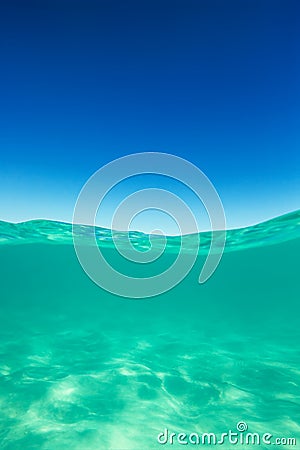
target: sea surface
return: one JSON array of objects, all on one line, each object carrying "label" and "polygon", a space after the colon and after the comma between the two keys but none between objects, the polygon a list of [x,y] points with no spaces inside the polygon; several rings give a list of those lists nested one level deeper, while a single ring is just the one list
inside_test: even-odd
[{"label": "sea surface", "polygon": [[[275,438],[296,438],[296,445],[280,445],[285,448],[300,448],[300,210],[251,227],[228,231],[225,253],[214,275],[205,284],[198,284],[198,276],[209,247],[210,233],[202,233],[200,251],[195,265],[187,277],[173,289],[154,298],[132,299],[118,297],[101,289],[89,279],[78,262],[72,243],[72,228],[70,224],[40,220],[16,224],[0,222],[0,450],[139,450],[218,447],[225,449],[275,448]],[[176,439],[179,433],[215,433],[218,437],[229,430],[236,431],[240,421],[249,429],[238,433],[239,437],[248,433],[272,434],[271,443],[249,444],[179,444]],[[117,257],[110,230],[97,228],[96,235],[99,244],[113,265]],[[135,249],[145,251],[149,246],[149,236],[133,231],[129,236]],[[178,237],[169,237],[164,264],[177,253]],[[166,430],[176,434],[172,444],[161,445],[156,438]],[[185,252],[192,251],[195,236],[185,236]],[[92,231],[87,225],[77,228],[83,239]],[[120,232],[117,239],[126,246],[126,235]],[[126,261],[121,268],[127,270]]]}]

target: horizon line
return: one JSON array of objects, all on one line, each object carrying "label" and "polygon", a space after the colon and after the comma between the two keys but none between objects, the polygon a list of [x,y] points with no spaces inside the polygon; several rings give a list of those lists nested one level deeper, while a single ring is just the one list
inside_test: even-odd
[{"label": "horizon line", "polygon": [[[147,233],[141,230],[122,230],[114,229],[107,227],[99,225],[77,223],[75,224],[72,222],[53,219],[41,218],[32,218],[32,219],[17,221],[9,221],[0,219],[0,222],[16,225],[20,224],[24,224],[29,222],[40,221],[44,221],[65,224],[73,226],[76,225],[81,226],[85,226],[99,228],[116,232],[125,233],[133,232],[139,233],[150,236],[163,236],[168,237],[185,236],[192,235],[197,233],[173,234],[163,234],[163,235],[156,233]],[[213,230],[211,229],[199,231],[198,233],[202,233],[220,232],[247,229],[245,228],[253,227],[269,222],[275,219],[299,212],[300,214],[300,208],[298,209],[289,211],[280,215],[276,215],[260,222],[257,222],[244,226]]]}]

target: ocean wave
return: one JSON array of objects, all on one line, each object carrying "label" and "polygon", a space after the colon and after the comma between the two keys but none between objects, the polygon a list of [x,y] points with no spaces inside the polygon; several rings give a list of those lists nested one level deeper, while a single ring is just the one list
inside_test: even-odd
[{"label": "ocean wave", "polygon": [[[101,247],[114,247],[114,240],[118,242],[118,246],[128,246],[129,241],[134,248],[141,251],[146,251],[152,246],[159,248],[165,247],[165,239],[158,235],[151,235],[136,231],[125,232],[119,231],[112,231],[111,229],[86,225],[76,225],[73,231],[71,223],[47,220],[31,220],[26,222],[14,223],[0,221],[0,245],[30,244],[35,243],[73,245],[73,232],[80,236],[83,244],[91,245],[91,237],[95,233],[96,242]],[[226,246],[225,251],[232,251],[261,246],[276,244],[298,238],[300,237],[300,210],[298,210],[255,225],[226,231]],[[194,251],[199,236],[193,234],[181,236],[166,236],[166,251],[177,252],[182,247],[181,251]],[[211,237],[211,231],[200,233],[200,253],[206,253],[210,247]]]}]

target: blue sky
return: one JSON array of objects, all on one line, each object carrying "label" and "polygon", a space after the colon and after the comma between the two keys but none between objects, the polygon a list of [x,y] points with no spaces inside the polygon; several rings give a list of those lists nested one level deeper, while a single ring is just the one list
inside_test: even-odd
[{"label": "blue sky", "polygon": [[[235,1],[196,0],[174,1],[92,1],[66,0],[12,1],[0,6],[0,54],[1,60],[0,83],[0,137],[1,155],[0,178],[0,219],[14,221],[43,218],[71,221],[74,204],[81,187],[92,173],[113,159],[131,153],[147,151],[169,152],[187,159],[197,165],[213,182],[223,201],[229,227],[248,225],[299,208],[300,190],[299,114],[300,88],[300,6],[298,1],[255,0]],[[152,220],[147,216],[135,225],[144,230]],[[190,195],[191,206],[198,212],[198,202]],[[104,213],[99,219],[100,225],[107,225],[107,218]]]}]

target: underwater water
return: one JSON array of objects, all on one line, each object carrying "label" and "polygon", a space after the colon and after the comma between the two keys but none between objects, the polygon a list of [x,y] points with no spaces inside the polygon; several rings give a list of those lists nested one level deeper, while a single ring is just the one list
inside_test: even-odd
[{"label": "underwater water", "polygon": [[[157,436],[166,429],[176,433],[215,433],[219,436],[231,429],[235,431],[238,422],[245,421],[249,432],[270,433],[274,437],[297,438],[297,445],[285,445],[284,448],[300,448],[300,301],[299,263],[300,247],[300,212],[295,212],[255,226],[228,232],[226,250],[215,274],[203,285],[198,284],[198,276],[208,247],[209,233],[203,234],[201,250],[195,266],[184,281],[168,292],[150,299],[134,300],[117,297],[101,289],[90,280],[79,265],[72,243],[72,225],[46,221],[33,221],[20,224],[0,223],[0,262],[1,266],[0,305],[0,449],[5,450],[60,450],[66,447],[73,450],[150,450],[163,447],[185,448],[177,442],[163,446],[158,443]],[[96,234],[112,262],[116,257],[109,230],[98,229]],[[147,247],[148,237],[140,233],[131,233],[135,247]],[[265,442],[254,446],[226,443],[220,448],[271,448]],[[176,253],[177,238],[171,238],[166,249],[166,255]],[[89,227],[82,227],[83,239]],[[187,240],[193,247],[193,235]],[[198,447],[190,443],[187,447]]]}]

